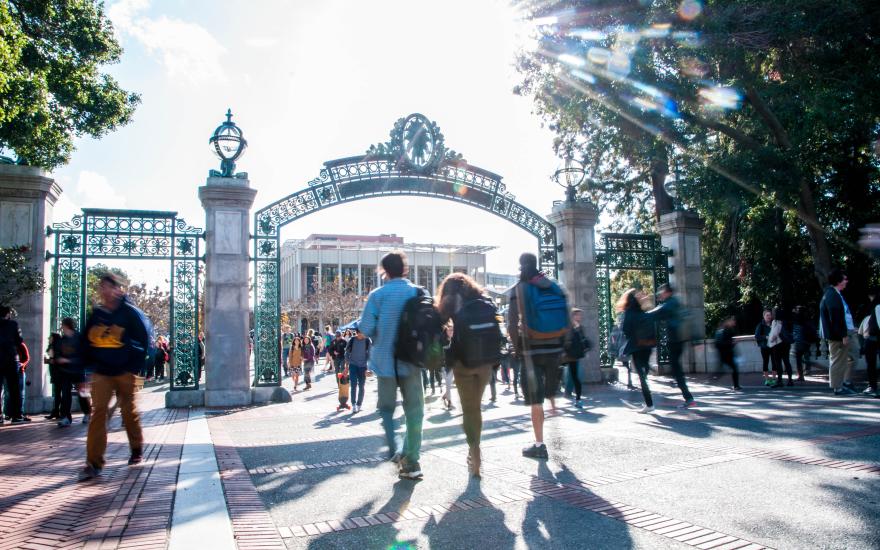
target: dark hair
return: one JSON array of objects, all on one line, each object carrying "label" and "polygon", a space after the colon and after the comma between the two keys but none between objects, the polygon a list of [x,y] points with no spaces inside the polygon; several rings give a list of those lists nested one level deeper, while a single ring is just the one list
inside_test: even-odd
[{"label": "dark hair", "polygon": [[671,284],[667,283],[664,283],[658,287],[658,292],[667,292],[674,293],[674,290]]},{"label": "dark hair", "polygon": [[774,320],[777,320],[781,322],[786,321],[786,316],[785,311],[781,306],[777,306],[773,308],[772,313]]},{"label": "dark hair", "polygon": [[438,308],[442,318],[447,319],[453,315],[456,303],[463,303],[455,300],[455,297],[460,297],[462,301],[469,301],[478,298],[483,295],[483,290],[473,278],[463,273],[452,273],[445,278],[440,285],[438,291]]},{"label": "dark hair", "polygon": [[0,318],[5,318],[10,315],[11,311],[12,313],[12,308],[9,306],[4,305],[0,305]]},{"label": "dark hair", "polygon": [[836,286],[842,282],[847,277],[847,273],[839,268],[835,268],[830,271],[828,275],[828,283],[832,286]]},{"label": "dark hair", "polygon": [[381,270],[391,278],[398,278],[403,277],[407,264],[407,257],[405,253],[401,251],[392,251],[387,254],[381,259],[380,264]]},{"label": "dark hair", "polygon": [[624,293],[617,302],[615,307],[618,312],[624,312],[633,309],[637,309],[641,312],[641,305],[636,297],[637,289],[631,288],[624,292]]},{"label": "dark hair", "polygon": [[124,286],[124,282],[122,278],[114,273],[110,272],[106,272],[99,277],[99,283],[107,283],[115,287],[120,287]]},{"label": "dark hair", "polygon": [[71,330],[75,331],[76,329],[76,322],[73,318],[67,317],[65,317],[61,322],[62,327],[65,327],[70,329]]},{"label": "dark hair", "polygon": [[539,272],[537,268],[538,261],[536,255],[526,252],[520,255],[519,259],[520,281],[527,281],[537,275]]}]

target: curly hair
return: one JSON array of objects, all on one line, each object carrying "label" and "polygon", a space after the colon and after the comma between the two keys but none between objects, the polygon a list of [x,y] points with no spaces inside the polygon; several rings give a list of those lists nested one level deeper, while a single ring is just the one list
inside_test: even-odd
[{"label": "curly hair", "polygon": [[452,273],[443,280],[438,290],[438,309],[443,319],[449,319],[465,301],[476,299],[483,295],[483,290],[473,278],[463,273]]}]

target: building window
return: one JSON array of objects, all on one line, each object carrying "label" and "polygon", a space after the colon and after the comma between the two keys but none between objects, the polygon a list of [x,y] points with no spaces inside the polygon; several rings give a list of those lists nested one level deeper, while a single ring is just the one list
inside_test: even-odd
[{"label": "building window", "polygon": [[344,292],[357,292],[358,286],[358,267],[355,265],[344,265],[342,268],[342,281]]},{"label": "building window", "polygon": [[306,286],[305,290],[307,295],[311,295],[315,293],[317,288],[318,274],[318,270],[317,266],[305,266],[305,282]]},{"label": "building window", "polygon": [[419,266],[418,269],[416,284],[424,287],[430,292],[428,293],[434,294],[434,291],[432,279],[432,271],[430,266]]},{"label": "building window", "polygon": [[437,273],[437,280],[439,286],[445,278],[450,274],[449,267],[440,267],[438,266],[436,271]]},{"label": "building window", "polygon": [[362,266],[361,271],[361,280],[362,290],[363,294],[368,294],[376,285],[376,280],[377,276],[375,267],[368,267]]},{"label": "building window", "polygon": [[324,265],[326,266],[322,266],[322,285],[331,285],[338,284],[338,268],[335,266],[328,266]]}]

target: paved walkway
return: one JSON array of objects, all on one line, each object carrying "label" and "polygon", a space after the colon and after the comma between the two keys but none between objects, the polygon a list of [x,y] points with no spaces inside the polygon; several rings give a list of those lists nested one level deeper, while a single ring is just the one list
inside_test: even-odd
[{"label": "paved walkway", "polygon": [[667,379],[652,379],[659,412],[651,417],[634,413],[641,394],[622,387],[589,387],[587,405],[582,411],[561,400],[560,414],[547,421],[548,462],[523,459],[518,450],[531,440],[527,409],[499,384],[498,404],[484,404],[484,474],[481,482],[467,478],[464,462],[466,450],[458,410],[446,411],[429,391],[425,422],[424,481],[398,481],[392,465],[384,461],[384,440],[375,410],[375,382],[369,381],[365,411],[355,415],[335,412],[335,383],[331,377],[319,377],[312,392],[294,394],[294,403],[233,410],[164,410],[161,393],[151,388],[139,395],[148,443],[146,460],[138,467],[125,466],[128,450],[118,416],[113,420],[106,473],[99,483],[73,483],[84,454],[85,427],[78,424],[62,431],[49,422],[0,427],[0,548],[400,548],[752,548],[880,548],[880,400],[830,397],[820,383],[772,391],[753,385],[744,394],[731,393],[705,378],[691,379],[700,408],[686,411],[674,409],[681,397]]}]

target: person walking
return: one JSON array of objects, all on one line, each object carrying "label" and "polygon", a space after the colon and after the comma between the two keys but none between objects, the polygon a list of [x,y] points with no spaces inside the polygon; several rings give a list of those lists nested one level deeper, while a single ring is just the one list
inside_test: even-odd
[{"label": "person walking", "polygon": [[665,283],[659,287],[658,298],[662,303],[649,312],[659,320],[666,322],[668,340],[667,345],[670,364],[673,376],[682,394],[684,401],[678,408],[689,408],[697,405],[687,385],[681,361],[684,343],[682,321],[683,313],[681,304],[670,284]]},{"label": "person walking", "polygon": [[57,354],[53,358],[56,365],[61,394],[60,417],[58,427],[66,427],[71,425],[73,420],[71,412],[72,400],[72,389],[76,388],[81,412],[83,413],[82,424],[89,424],[91,412],[91,405],[87,396],[87,389],[84,366],[82,358],[82,337],[76,330],[76,325],[74,319],[65,317],[62,321],[62,332],[58,345]]},{"label": "person walking", "polygon": [[205,365],[206,350],[205,337],[204,332],[199,332],[198,337],[197,346],[198,344],[197,353],[197,365],[196,382],[200,383]]},{"label": "person walking", "polygon": [[339,373],[344,370],[345,353],[346,351],[347,343],[343,337],[342,332],[337,330],[333,339],[328,346],[328,354],[331,359],[331,365],[333,366],[334,372]]},{"label": "person walking", "polygon": [[840,269],[833,269],[828,276],[828,283],[820,303],[820,336],[828,342],[830,360],[829,375],[829,383],[834,395],[850,395],[856,393],[849,383],[851,370],[859,358],[859,346],[853,316],[849,307],[842,294],[848,283],[848,275]]},{"label": "person walking", "polygon": [[480,477],[481,454],[480,445],[482,426],[481,401],[487,385],[494,376],[494,369],[501,359],[500,349],[502,338],[497,309],[491,300],[471,277],[462,273],[453,273],[446,277],[439,287],[438,304],[441,319],[444,323],[453,322],[452,352],[454,362],[452,368],[462,408],[462,423],[469,449],[467,460],[470,475]]},{"label": "person walking", "polygon": [[18,323],[12,319],[12,307],[0,305],[0,375],[2,379],[0,386],[5,382],[5,387],[6,400],[4,404],[6,413],[10,418],[12,423],[26,422],[23,412],[21,378],[21,369],[19,359],[19,350],[24,343]]},{"label": "person walking", "polygon": [[734,331],[736,324],[735,317],[730,316],[723,320],[715,334],[714,344],[718,352],[721,365],[731,367],[733,387],[733,391],[742,391],[739,381],[739,373],[735,358],[735,351]]},{"label": "person walking", "polygon": [[765,309],[760,323],[756,326],[755,333],[755,341],[760,350],[762,361],[763,384],[769,385],[773,382],[769,369],[772,352],[768,343],[769,336],[773,318],[771,310]]},{"label": "person walking", "polygon": [[442,341],[444,350],[444,360],[442,368],[443,382],[443,390],[441,398],[447,411],[456,409],[452,402],[453,368],[455,359],[451,348],[452,344],[453,328],[450,324],[445,327],[442,337]]},{"label": "person walking", "polygon": [[[408,271],[407,257],[404,253],[395,251],[387,254],[380,261],[380,272],[386,283],[370,292],[361,317],[359,328],[364,335],[372,339],[373,344],[368,365],[378,379],[378,407],[392,460],[398,462],[400,478],[418,479],[423,476],[419,460],[422,440],[422,427],[424,412],[424,394],[421,383],[421,376],[417,367],[395,357],[395,348],[400,320],[407,302],[422,291],[406,278]],[[394,413],[396,406],[398,388],[402,396],[406,428],[405,437],[402,442],[395,436]]]},{"label": "person walking", "polygon": [[[559,385],[559,367],[563,350],[564,337],[570,326],[568,306],[565,294],[556,282],[546,276],[537,269],[537,257],[530,253],[523,253],[519,259],[520,279],[510,292],[507,324],[508,334],[518,357],[522,358],[522,384],[525,403],[529,405],[535,442],[522,450],[523,456],[543,459],[548,457],[547,448],[543,441],[544,411],[543,404],[545,399],[551,400],[551,408],[555,412],[555,398]],[[546,326],[535,326],[538,311],[548,321]]]},{"label": "person walking", "polygon": [[154,368],[152,377],[154,381],[165,380],[166,365],[170,360],[168,343],[164,336],[161,335],[156,338],[156,346],[154,358]]},{"label": "person walking", "polygon": [[793,317],[792,336],[794,344],[797,372],[798,370],[798,381],[804,381],[805,370],[809,369],[813,363],[809,358],[811,345],[818,340],[815,327],[809,318],[805,307],[799,305],[794,308],[793,313]]},{"label": "person walking", "polygon": [[777,383],[770,387],[782,387],[783,365],[788,379],[788,386],[793,386],[794,384],[792,379],[793,371],[790,359],[791,344],[792,342],[791,326],[786,315],[784,310],[780,307],[775,307],[773,311],[773,321],[771,325],[771,333],[768,339],[768,345],[771,345],[771,349],[774,368],[777,373]]},{"label": "person walking", "polygon": [[83,355],[85,367],[93,371],[91,383],[92,387],[93,409],[87,437],[87,462],[80,474],[80,481],[93,478],[100,475],[105,463],[104,455],[107,444],[107,424],[108,404],[114,392],[121,412],[131,451],[128,465],[139,464],[143,458],[143,436],[135,400],[135,375],[143,366],[147,358],[150,341],[146,318],[142,312],[127,300],[121,280],[111,272],[100,277],[98,289],[101,304],[94,308],[85,325]]},{"label": "person walking", "polygon": [[295,336],[292,341],[289,355],[288,356],[288,370],[293,382],[293,391],[297,391],[299,380],[303,370],[303,341],[301,337]]},{"label": "person walking", "polygon": [[366,373],[368,366],[372,341],[360,331],[359,326],[355,326],[355,334],[347,343],[344,360],[346,364],[351,385],[351,392],[352,412],[356,413],[361,410],[365,393]]},{"label": "person walking", "polygon": [[[43,361],[49,365],[49,378],[52,389],[53,406],[49,415],[44,416],[45,420],[60,419],[61,391],[61,381],[55,361],[59,351],[61,334],[53,332],[49,337],[49,342],[46,351],[46,356]],[[1,387],[3,382],[0,382]]]},{"label": "person walking", "polygon": [[282,332],[280,340],[282,355],[282,367],[285,378],[286,377],[290,376],[289,367],[289,356],[294,336],[294,335],[291,331],[291,326],[285,323],[282,327]]},{"label": "person walking", "polygon": [[307,335],[302,344],[302,357],[305,387],[303,391],[307,391],[311,389],[312,385],[312,374],[314,370],[317,359],[317,350],[314,343],[314,339],[311,335]]},{"label": "person walking", "polygon": [[654,412],[653,401],[647,378],[649,370],[649,361],[652,350],[657,344],[654,322],[654,316],[644,311],[640,303],[646,296],[639,290],[631,288],[624,293],[617,303],[616,308],[618,312],[623,314],[622,330],[627,340],[623,351],[624,355],[631,355],[640,383],[644,399],[644,405],[638,412],[645,414]]},{"label": "person walking", "polygon": [[581,309],[573,308],[571,314],[571,330],[568,336],[567,352],[576,357],[570,357],[567,364],[571,382],[575,393],[574,400],[574,405],[579,408],[583,406],[582,399],[582,384],[580,380],[579,369],[580,362],[589,347],[585,331],[582,325],[583,313]]},{"label": "person walking", "polygon": [[880,398],[880,391],[878,391],[878,375],[877,371],[878,355],[880,351],[880,319],[880,289],[873,288],[868,291],[869,301],[869,312],[864,318],[860,325],[859,332],[862,336],[864,340],[864,354],[866,361],[869,386],[865,389],[864,394],[876,398]]}]

